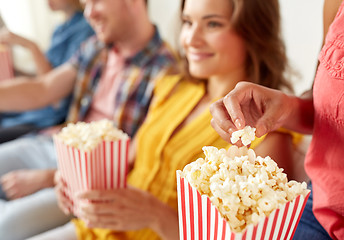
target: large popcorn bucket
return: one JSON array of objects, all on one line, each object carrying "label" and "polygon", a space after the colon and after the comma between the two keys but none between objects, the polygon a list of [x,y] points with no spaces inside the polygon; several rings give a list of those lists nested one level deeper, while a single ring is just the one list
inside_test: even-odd
[{"label": "large popcorn bucket", "polygon": [[78,203],[73,198],[73,194],[86,190],[98,190],[122,188],[126,188],[127,184],[126,180],[128,169],[128,161],[129,139],[114,141],[103,141],[95,148],[89,151],[85,151],[66,145],[56,137],[54,137],[54,143],[57,155],[58,163],[58,168],[62,177],[66,181],[68,186],[67,193],[69,197],[71,197],[74,202],[74,213],[77,213],[78,209]]},{"label": "large popcorn bucket", "polygon": [[207,196],[199,193],[196,188],[192,187],[185,178],[181,177],[177,171],[178,208],[180,239],[183,240],[265,240],[278,240],[282,239],[285,240],[292,239],[310,193],[305,198],[300,195],[293,202],[288,202],[279,209],[274,210],[269,216],[255,225],[251,224],[241,233],[232,232],[225,219],[223,218]]},{"label": "large popcorn bucket", "polygon": [[0,44],[0,81],[8,79],[13,78],[14,74],[13,69],[13,63],[11,55],[11,51],[10,51],[9,47],[6,46],[2,44]]}]

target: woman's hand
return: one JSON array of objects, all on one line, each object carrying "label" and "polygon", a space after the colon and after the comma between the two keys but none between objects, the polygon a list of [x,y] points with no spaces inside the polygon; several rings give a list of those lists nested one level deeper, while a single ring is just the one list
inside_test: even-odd
[{"label": "woman's hand", "polygon": [[18,170],[10,172],[2,176],[0,182],[5,193],[8,199],[12,200],[24,197],[45,188],[50,187],[54,187],[54,176],[55,170],[51,170],[47,169],[48,170]]},{"label": "woman's hand", "polygon": [[6,44],[9,45],[18,45],[28,48],[32,45],[32,42],[29,40],[11,32],[6,28],[2,28],[0,31],[0,43]]},{"label": "woman's hand", "polygon": [[33,57],[36,67],[36,71],[37,75],[41,75],[47,73],[51,70],[52,70],[52,67],[49,61],[41,50],[37,44],[30,40],[15,34],[11,32],[6,28],[1,28],[0,31],[0,43],[9,45],[13,46],[14,45],[19,45],[25,48],[30,51]]},{"label": "woman's hand", "polygon": [[56,171],[54,180],[55,184],[55,192],[57,197],[58,203],[59,208],[67,215],[73,213],[73,202],[67,193],[67,189],[68,187],[66,183],[62,177],[59,171]]},{"label": "woman's hand", "polygon": [[178,220],[177,213],[167,205],[161,202],[151,194],[136,188],[129,187],[125,189],[90,191],[80,193],[77,197],[81,204],[78,216],[85,222],[88,227],[105,228],[117,231],[122,231],[137,230],[145,228],[151,228],[158,234],[165,239],[178,239]]},{"label": "woman's hand", "polygon": [[255,84],[247,82],[239,82],[234,89],[223,98],[211,105],[210,111],[213,116],[211,123],[213,127],[219,134],[222,138],[229,142],[232,133],[238,129],[242,129],[244,126],[248,125],[256,128],[256,136],[260,137],[269,132],[277,129],[286,123],[286,121],[290,118],[297,107],[297,102],[296,98],[290,97],[280,91],[268,88]]}]

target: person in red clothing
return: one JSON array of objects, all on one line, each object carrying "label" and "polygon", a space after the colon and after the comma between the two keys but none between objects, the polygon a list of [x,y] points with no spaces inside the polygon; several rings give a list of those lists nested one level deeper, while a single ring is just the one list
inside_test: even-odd
[{"label": "person in red clothing", "polygon": [[313,97],[305,98],[300,98],[293,96],[289,96],[281,92],[246,82],[241,82],[236,85],[235,89],[211,106],[211,112],[213,116],[212,125],[217,132],[225,139],[229,141],[232,132],[247,125],[255,126],[257,130],[257,136],[261,136],[282,126],[289,129],[303,133],[314,134],[305,159],[305,169],[311,180],[310,187],[312,191],[293,239],[310,239],[314,240],[339,239],[344,239],[344,163],[343,159],[344,153],[344,2],[340,0],[325,0],[324,11],[324,31],[326,35],[323,47],[319,56],[319,64],[313,88]]}]

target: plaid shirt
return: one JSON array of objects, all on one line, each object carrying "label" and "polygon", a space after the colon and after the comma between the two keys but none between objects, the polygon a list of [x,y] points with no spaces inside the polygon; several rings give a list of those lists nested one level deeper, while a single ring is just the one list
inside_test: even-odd
[{"label": "plaid shirt", "polygon": [[[120,88],[116,94],[114,122],[116,127],[123,130],[130,136],[134,136],[136,132],[144,120],[151,100],[155,83],[157,79],[167,74],[167,72],[176,70],[176,57],[169,47],[162,40],[156,28],[154,36],[144,49],[139,52],[134,56],[125,60],[124,67],[114,80],[119,82]],[[82,45],[80,49],[70,61],[78,70],[77,80],[73,96],[73,101],[69,111],[67,121],[70,122],[82,121],[87,113],[91,103],[99,81],[100,81],[103,67],[105,66],[108,49],[94,37],[92,37]]]}]

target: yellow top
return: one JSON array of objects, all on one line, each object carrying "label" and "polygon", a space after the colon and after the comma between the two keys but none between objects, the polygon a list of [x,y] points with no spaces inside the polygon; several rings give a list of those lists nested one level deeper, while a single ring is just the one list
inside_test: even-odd
[{"label": "yellow top", "polygon": [[[221,139],[221,138],[210,125],[210,121],[212,117],[208,109],[187,125],[182,128],[172,136],[177,127],[182,123],[205,94],[205,84],[192,82],[183,79],[179,76],[168,76],[160,80],[157,84],[155,90],[155,99],[150,108],[145,122],[141,127],[137,135],[137,156],[134,167],[128,177],[128,183],[133,186],[148,191],[159,199],[172,207],[177,211],[177,195],[176,170],[182,170],[185,165],[203,156],[202,146],[214,146],[218,148],[228,148],[230,144]],[[98,239],[114,240],[117,239],[129,239],[148,240],[161,239],[154,232],[148,229],[144,229],[139,231],[123,232],[120,233],[109,230],[101,229],[88,229],[83,225],[82,221],[75,220],[79,239],[85,240]],[[256,146],[262,141],[264,137],[252,141],[251,148]],[[172,89],[176,88],[172,95],[170,95]]]}]

